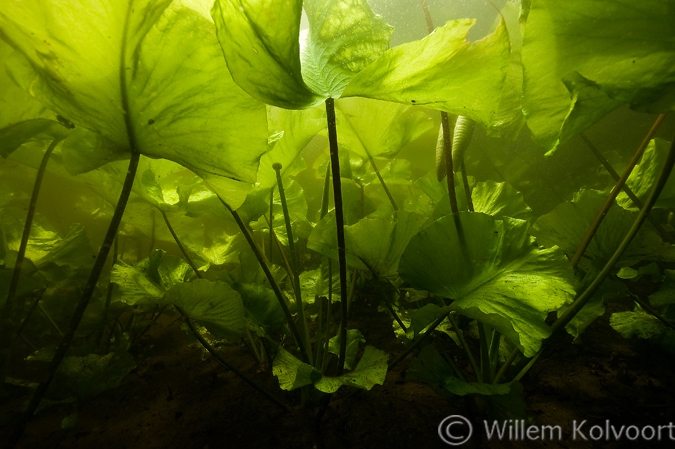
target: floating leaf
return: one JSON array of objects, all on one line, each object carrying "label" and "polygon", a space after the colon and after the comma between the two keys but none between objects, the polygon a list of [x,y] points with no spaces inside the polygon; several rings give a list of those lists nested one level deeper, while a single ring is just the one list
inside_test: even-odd
[{"label": "floating leaf", "polygon": [[137,0],[133,2],[110,0],[94,5],[85,0],[50,1],[28,0],[5,4],[0,15],[0,34],[28,59],[34,70],[34,77],[30,82],[30,93],[62,117],[99,135],[95,138],[84,138],[81,142],[86,145],[96,144],[99,149],[89,149],[97,159],[96,166],[105,164],[116,147],[128,153],[133,150],[149,156],[167,158],[196,170],[249,183],[254,181],[259,159],[266,149],[265,107],[242,91],[230,78],[212,23],[196,12],[177,4],[170,6],[171,0]]},{"label": "floating leaf", "polygon": [[510,57],[508,34],[504,25],[500,24],[495,32],[477,42],[466,42],[466,35],[475,22],[469,19],[461,19],[449,22],[421,40],[405,44],[392,48],[354,77],[343,93],[343,96],[359,96],[414,105],[419,105],[467,116],[487,126],[491,124],[498,109],[504,80]]},{"label": "floating leaf", "polygon": [[625,103],[630,103],[633,109],[649,112],[666,112],[675,108],[675,94],[672,89],[675,78],[675,36],[672,32],[672,25],[675,21],[675,9],[671,3],[658,0],[646,0],[638,3],[624,1],[602,0],[591,2],[580,0],[561,2],[554,0],[534,0],[527,3],[524,13],[525,18],[522,57],[524,69],[523,103],[528,125],[541,145],[551,151],[581,132],[612,110]]}]

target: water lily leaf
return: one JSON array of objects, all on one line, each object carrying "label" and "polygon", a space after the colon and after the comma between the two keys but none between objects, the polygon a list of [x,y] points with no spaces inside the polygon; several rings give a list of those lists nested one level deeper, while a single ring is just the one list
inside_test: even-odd
[{"label": "water lily leaf", "polygon": [[613,314],[610,318],[610,324],[612,328],[618,332],[625,338],[630,338],[635,337],[645,339],[649,339],[655,335],[659,335],[666,331],[667,327],[654,316],[644,311],[637,305],[635,311],[619,312]]},{"label": "water lily leaf", "polygon": [[554,0],[532,0],[525,9],[524,38],[522,52],[524,72],[523,103],[528,125],[541,145],[551,152],[560,144],[575,136],[621,104],[630,103],[633,109],[649,112],[671,112],[675,106],[673,87],[675,80],[675,36],[672,32],[672,25],[675,21],[675,9],[670,3],[657,0],[650,0],[639,2],[604,0],[592,2],[577,0],[562,3]]},{"label": "water lily leaf", "polygon": [[326,127],[325,111],[319,107],[298,111],[269,107],[268,112],[269,129],[283,133],[272,149],[261,158],[257,181],[257,188],[262,189],[268,189],[277,184],[276,173],[272,166],[275,162],[282,165],[281,176],[291,176],[295,174],[294,168],[298,166],[299,156],[303,150],[316,134]]},{"label": "water lily leaf", "polygon": [[268,104],[287,109],[303,109],[319,103],[324,100],[310,90],[303,80],[300,63],[299,29],[303,0],[216,0],[212,10],[212,15],[225,59],[236,83],[250,95]]},{"label": "water lily leaf", "polygon": [[285,322],[285,316],[276,296],[272,290],[261,285],[255,284],[236,284],[232,287],[240,294],[245,309],[253,318],[256,323],[273,327],[277,327],[282,326]]},{"label": "water lily leaf", "polygon": [[[300,281],[302,292],[303,301],[310,304],[314,302],[315,297],[329,297],[329,287],[328,264],[326,259],[320,267],[314,270],[304,272],[300,274]],[[340,301],[341,298],[339,273],[335,264],[333,264],[332,281],[331,293],[333,302]],[[348,283],[349,285],[351,275],[348,271]]]},{"label": "water lily leaf", "polygon": [[73,356],[68,356],[63,359],[46,394],[49,398],[62,400],[70,398],[84,399],[89,398],[107,390],[118,387],[122,382],[125,376],[137,367],[134,359],[128,352],[112,353],[105,355],[89,354],[81,357]]},{"label": "water lily leaf", "polygon": [[[497,182],[488,180],[484,182],[470,183],[471,187],[471,197],[475,212],[479,212],[499,218],[504,217],[508,217],[526,220],[532,216],[532,211],[525,202],[521,193],[519,192],[509,184],[504,182]],[[436,183],[436,189],[441,191],[440,199],[434,211],[434,217],[439,217],[447,215],[451,213],[450,207],[447,195],[447,183]],[[461,210],[466,208],[466,197],[464,193],[464,188],[459,178],[455,180],[457,194],[458,206]]]},{"label": "water lily leaf", "polygon": [[650,303],[653,307],[658,308],[666,307],[675,305],[675,270],[664,270],[665,278],[663,283],[657,292],[650,295],[649,298]]},{"label": "water lily leaf", "polygon": [[501,96],[500,104],[492,125],[488,130],[492,134],[507,136],[513,136],[517,135],[525,123],[525,119],[522,109],[522,96],[523,70],[521,58],[522,38],[522,33],[520,21],[520,1],[508,0],[501,11],[500,18],[503,18],[508,32],[510,44],[510,60]]},{"label": "water lily leaf", "polygon": [[[5,42],[0,39],[0,77],[0,83],[3,87],[3,92],[0,98],[0,156],[5,158],[21,145],[27,141],[42,135],[43,138],[65,137],[69,129],[57,122],[57,115],[49,110],[24,90],[24,86],[20,85],[14,78],[20,70],[20,66],[24,66],[28,64],[23,57]],[[13,65],[18,70],[9,71]],[[27,72],[30,73],[29,65]]]},{"label": "water lily leaf", "polygon": [[[395,276],[401,255],[412,236],[416,234],[426,223],[427,218],[409,212],[399,211],[392,217],[386,218],[382,217],[366,218],[350,226],[345,226],[347,261],[349,265],[362,270],[370,271],[378,277]],[[333,260],[337,260],[337,238],[335,234],[335,223],[334,215],[330,214],[318,223],[310,235],[308,242],[308,247]]]},{"label": "water lily leaf", "polygon": [[319,380],[322,376],[320,372],[310,365],[304,363],[280,346],[273,363],[273,374],[278,378],[281,389],[290,391],[313,383]]},{"label": "water lily leaf", "polygon": [[[360,343],[365,343],[365,338],[359,329],[347,329],[347,342],[345,360],[345,368],[350,371],[354,366]],[[339,357],[340,343],[340,333],[329,340],[328,351],[333,354]]]},{"label": "water lily leaf", "polygon": [[322,376],[320,372],[311,366],[302,362],[281,347],[274,361],[273,374],[278,377],[281,389],[292,390],[304,386],[312,384],[320,391],[327,393],[334,393],[343,385],[369,390],[375,385],[383,385],[386,375],[388,354],[371,346],[366,346],[361,358],[353,371],[336,377]]},{"label": "water lily leaf", "polygon": [[406,145],[428,132],[434,127],[432,119],[425,111],[406,105],[363,98],[342,98],[335,102],[339,129],[338,138],[340,148],[346,148],[363,157],[393,157]]},{"label": "water lily leaf", "polygon": [[389,42],[393,28],[371,10],[366,0],[305,0],[304,5],[309,23],[309,30],[304,47],[301,52],[303,78],[312,91],[325,97],[339,98],[343,91],[355,74],[361,71],[389,48]]},{"label": "water lily leaf", "polygon": [[375,385],[382,385],[386,377],[388,354],[378,349],[371,346],[366,346],[363,354],[353,371],[337,377],[332,377],[324,376],[318,381],[314,383],[316,389],[325,393],[334,393],[343,385],[369,390]]},{"label": "water lily leaf", "polygon": [[98,142],[108,141],[98,158],[98,165],[105,164],[111,145],[140,152],[145,155],[170,159],[192,169],[249,183],[254,181],[259,159],[266,149],[265,107],[242,91],[230,78],[212,23],[196,12],[167,0],[106,1],[95,6],[84,0],[52,1],[28,0],[6,4],[0,16],[0,34],[29,60],[35,72],[30,88],[31,94],[62,117],[101,136]]},{"label": "water lily leaf", "polygon": [[110,278],[111,282],[118,284],[120,289],[121,301],[133,305],[142,300],[149,300],[157,303],[173,285],[184,282],[192,274],[192,270],[188,264],[178,257],[172,256],[161,250],[154,250],[150,256],[134,265],[129,265],[120,260],[112,267]]},{"label": "water lily leaf", "polygon": [[[606,199],[606,195],[594,191],[582,190],[576,194],[573,201],[560,204],[550,213],[539,218],[532,227],[531,232],[543,245],[557,245],[571,258],[590,225]],[[596,267],[602,267],[613,254],[634,222],[637,214],[615,206],[610,208],[584,255]],[[675,254],[671,245],[664,243],[654,231],[645,226],[640,229],[619,262],[620,266],[630,265],[643,260],[665,261],[672,260]]]},{"label": "water lily leaf", "polygon": [[508,218],[500,220],[480,213],[460,213],[458,217],[461,223],[462,234],[456,229],[454,216],[443,217],[413,237],[401,258],[398,274],[410,285],[454,300],[450,308],[494,327],[529,357],[534,355],[540,348],[542,339],[550,335],[550,329],[544,322],[548,313],[571,301],[574,294],[572,270],[564,256],[557,248],[545,249],[539,248],[532,237],[527,234],[527,222]]},{"label": "water lily leaf", "polygon": [[217,281],[212,281],[205,279],[197,279],[188,283],[176,283],[168,290],[164,296],[163,302],[172,304],[178,307],[189,317],[205,327],[215,337],[219,339],[236,340],[244,333],[246,324],[245,311],[241,296],[228,283]]},{"label": "water lily leaf", "polygon": [[394,47],[356,75],[341,96],[359,96],[414,105],[419,105],[467,116],[487,126],[491,124],[499,106],[503,84],[510,57],[508,34],[504,25],[500,24],[496,31],[483,39],[475,42],[466,42],[466,36],[474,21],[469,19],[459,19],[437,28],[433,33],[421,40]]},{"label": "water lily leaf", "polygon": [[[633,170],[626,182],[626,184],[639,199],[644,203],[648,197],[660,173],[666,158],[671,143],[661,139],[657,138],[651,140],[645,151],[640,163]],[[657,208],[675,208],[675,177],[670,176],[654,207]],[[635,211],[639,210],[622,190],[617,197],[617,203],[626,209]]]}]

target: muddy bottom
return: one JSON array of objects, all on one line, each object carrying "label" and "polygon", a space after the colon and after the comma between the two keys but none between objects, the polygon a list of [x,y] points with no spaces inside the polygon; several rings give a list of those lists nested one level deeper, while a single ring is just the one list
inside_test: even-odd
[{"label": "muddy bottom", "polygon": [[[122,386],[101,394],[83,405],[75,428],[67,432],[60,431],[60,421],[72,411],[69,406],[53,407],[38,414],[30,423],[18,448],[123,448],[127,449],[206,448],[449,448],[438,435],[438,425],[448,415],[463,415],[473,423],[473,437],[462,447],[473,448],[590,448],[675,447],[666,428],[662,428],[661,438],[630,440],[636,430],[645,432],[643,436],[649,438],[651,430],[674,422],[675,366],[674,357],[647,341],[623,338],[609,327],[607,314],[592,325],[583,336],[583,344],[573,344],[567,334],[555,339],[523,380],[530,421],[512,427],[509,442],[507,433],[501,441],[494,435],[489,440],[482,416],[475,416],[472,404],[460,398],[447,402],[426,385],[404,380],[411,356],[388,373],[385,384],[358,394],[344,387],[332,398],[320,426],[316,426],[316,408],[299,408],[299,393],[280,391],[275,377],[257,364],[246,347],[228,346],[222,350],[226,359],[294,408],[291,413],[276,406],[193,344],[178,323],[157,325],[145,335],[134,355],[138,366]],[[357,304],[349,327],[361,329],[369,343],[395,356],[404,349],[392,332],[389,317],[375,310],[375,305]],[[637,426],[621,436],[606,435],[608,419],[617,434],[623,426]],[[521,431],[534,425],[529,437]],[[542,426],[560,426],[547,432]],[[5,425],[0,438],[8,433]],[[575,424],[579,430],[573,440]],[[9,405],[17,408],[18,400]]]}]

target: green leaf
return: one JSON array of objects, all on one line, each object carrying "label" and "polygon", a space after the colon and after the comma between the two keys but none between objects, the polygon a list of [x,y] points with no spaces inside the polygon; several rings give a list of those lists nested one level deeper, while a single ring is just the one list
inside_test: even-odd
[{"label": "green leaf", "polygon": [[233,287],[241,296],[244,307],[248,313],[252,316],[256,323],[273,327],[281,327],[285,322],[285,317],[276,296],[272,290],[261,285],[255,284],[237,284]]},{"label": "green leaf", "polygon": [[[590,225],[606,199],[606,195],[594,191],[582,190],[575,195],[573,201],[560,204],[554,210],[538,219],[530,231],[541,243],[548,246],[555,245],[560,247],[569,257],[573,255]],[[607,213],[585,253],[585,258],[590,259],[593,266],[602,267],[613,254],[634,222],[637,214],[617,207],[611,207]],[[643,260],[665,261],[672,260],[675,254],[671,245],[664,243],[653,230],[643,226],[633,240],[619,262],[620,266],[630,265]]]},{"label": "green leaf", "polygon": [[338,138],[341,151],[345,148],[363,157],[393,157],[405,146],[429,131],[434,127],[432,119],[425,111],[411,106],[362,98],[342,98],[335,102],[339,129]]},{"label": "green leaf", "polygon": [[[409,241],[426,223],[427,219],[416,214],[399,211],[392,218],[377,217],[364,219],[351,226],[345,226],[345,231],[347,258],[347,263],[356,268],[368,271],[379,277],[395,276],[400,257]],[[308,247],[333,260],[337,260],[337,238],[335,234],[335,223],[334,214],[329,214],[320,221],[309,236]]]},{"label": "green leaf", "polygon": [[127,351],[122,353],[110,353],[103,356],[95,354],[91,354],[80,357],[72,356],[65,357],[59,366],[58,370],[46,394],[48,398],[61,400],[69,398],[85,399],[96,395],[106,390],[118,387],[122,382],[125,376],[131,372],[136,366],[134,359]]},{"label": "green leaf", "polygon": [[665,112],[674,109],[673,83],[675,78],[675,36],[672,32],[672,25],[675,21],[675,10],[669,2],[650,0],[638,2],[603,0],[594,1],[576,0],[565,2],[553,0],[532,0],[526,10],[522,56],[524,72],[523,102],[528,125],[541,145],[548,150],[553,150],[560,144],[577,135],[610,111],[622,104],[629,103],[633,109],[649,112]]},{"label": "green leaf", "polygon": [[625,338],[637,337],[643,339],[649,339],[655,335],[659,335],[668,329],[656,317],[643,311],[638,305],[634,311],[620,312],[612,314],[610,318],[610,324],[612,328],[618,332]]},{"label": "green leaf", "polygon": [[[345,368],[350,371],[354,366],[360,343],[365,343],[365,338],[359,329],[347,329],[347,341],[345,361]],[[329,340],[328,351],[333,354],[339,357],[340,345],[340,333]]]},{"label": "green leaf", "polygon": [[278,378],[281,390],[293,390],[313,383],[322,377],[321,373],[311,366],[302,362],[280,346],[273,363],[273,374]]},{"label": "green leaf", "polygon": [[215,337],[219,339],[236,340],[244,333],[246,324],[244,307],[241,296],[226,283],[218,281],[210,281],[206,279],[198,279],[188,283],[179,283],[172,286],[165,294],[163,301],[179,307],[189,317],[205,327]]},{"label": "green leaf", "polygon": [[[504,182],[489,181],[475,183],[471,190],[471,195],[474,208],[474,211],[493,216],[497,218],[508,217],[526,220],[532,216],[532,211],[524,201],[522,194],[509,184]],[[447,193],[447,183],[435,183],[435,189],[441,192],[438,203],[434,211],[434,217],[441,217],[451,213]],[[466,197],[463,191],[464,188],[460,179],[455,180],[457,192],[458,206],[461,210],[467,208],[466,203]]]},{"label": "green leaf", "polygon": [[[305,271],[300,274],[300,281],[302,292],[303,301],[310,304],[314,302],[314,297],[329,297],[329,287],[328,264],[325,258],[320,267],[315,270]],[[339,274],[336,270],[337,266],[333,265],[332,282],[331,292],[333,302],[340,301],[340,283]],[[352,274],[348,273],[348,284],[351,275]]]},{"label": "green leaf", "polygon": [[[15,294],[15,298],[20,299],[35,293],[46,288],[43,283],[31,277],[21,273],[19,280],[18,286]],[[0,268],[0,310],[3,308],[6,302],[10,284],[13,273],[13,269]]]},{"label": "green leaf", "polygon": [[337,377],[332,377],[324,376],[314,384],[317,389],[325,393],[334,393],[343,385],[369,390],[375,385],[383,385],[386,376],[388,365],[387,367],[388,354],[371,346],[366,346],[363,354],[353,371]]},{"label": "green leaf", "polygon": [[469,317],[493,326],[530,358],[539,350],[542,340],[550,334],[550,329],[544,322],[548,313],[571,301],[574,294],[572,270],[562,253],[555,248],[542,250],[528,234],[526,222],[508,218],[501,220],[479,213],[459,213],[463,233],[456,231],[454,216],[443,217],[413,237],[401,258],[399,274],[408,284],[454,300],[449,309],[459,311]]},{"label": "green leaf", "polygon": [[383,385],[386,375],[388,354],[371,346],[366,346],[364,352],[355,369],[351,372],[335,377],[322,376],[320,372],[311,366],[302,362],[281,347],[275,358],[273,368],[273,374],[278,377],[281,389],[291,390],[312,384],[320,391],[327,393],[334,393],[343,385],[369,390],[376,384]]},{"label": "green leaf", "polygon": [[389,26],[383,18],[375,14],[370,8],[366,0],[305,0],[304,5],[309,23],[309,30],[304,48],[301,49],[302,69],[303,78],[312,91],[325,97],[339,98],[356,73],[360,72],[389,48],[389,42],[393,28]]},{"label": "green leaf", "polygon": [[[626,182],[626,184],[637,197],[644,203],[651,192],[661,171],[670,147],[671,143],[661,139],[655,138],[650,141],[641,159],[641,162],[634,168]],[[654,206],[656,208],[675,208],[675,176],[669,178],[667,183]],[[639,210],[628,197],[626,193],[622,191],[617,197],[617,203],[626,209],[634,211]]]},{"label": "green leaf", "polygon": [[10,74],[10,66],[24,66],[28,64],[23,57],[11,48],[7,43],[0,39],[0,85],[4,87],[0,99],[0,156],[5,158],[26,141],[39,137],[47,138],[64,137],[69,130],[57,122],[57,116],[28,94],[20,83],[14,80],[14,76],[20,76],[18,69]]},{"label": "green leaf", "polygon": [[664,270],[665,278],[663,283],[657,292],[650,295],[649,297],[649,301],[652,306],[658,309],[663,307],[674,306],[675,304],[675,270]]},{"label": "green leaf", "polygon": [[280,163],[282,176],[290,176],[295,174],[294,168],[298,166],[299,156],[302,151],[318,132],[326,127],[325,111],[320,107],[299,111],[288,110],[272,107],[268,108],[268,121],[270,129],[282,133],[281,138],[275,143],[274,148],[261,158],[257,181],[257,188],[262,189],[268,189],[277,184],[276,173],[272,167],[273,163]]},{"label": "green leaf", "polygon": [[29,60],[35,71],[29,92],[62,117],[99,135],[100,154],[92,150],[98,165],[105,163],[113,148],[138,151],[148,156],[170,159],[192,169],[249,183],[254,181],[259,159],[266,149],[265,106],[246,95],[230,78],[212,23],[198,13],[165,0],[107,1],[94,6],[83,0],[53,1],[28,0],[7,4],[0,15],[0,33]]},{"label": "green leaf", "polygon": [[442,308],[434,304],[427,304],[419,309],[415,310],[411,318],[411,323],[410,327],[414,333],[414,337],[416,337],[437,319],[448,314],[449,310],[448,308]]},{"label": "green leaf", "polygon": [[501,135],[517,135],[525,123],[525,119],[522,109],[522,97],[523,69],[521,60],[522,34],[520,20],[520,1],[508,0],[501,11],[500,17],[504,20],[509,36],[511,57],[507,70],[499,108],[496,114],[492,125],[487,131]]},{"label": "green leaf", "polygon": [[212,10],[212,15],[225,59],[236,83],[250,95],[265,103],[287,109],[303,109],[324,101],[304,84],[301,72],[300,59],[299,31],[302,8],[302,0],[216,0]]},{"label": "green leaf", "polygon": [[491,124],[499,106],[503,84],[510,57],[508,34],[504,25],[500,25],[494,33],[477,42],[466,42],[466,36],[474,21],[467,19],[460,19],[439,27],[431,34],[423,39],[392,48],[354,77],[343,93],[342,97],[359,96],[427,107],[467,116],[487,126]]},{"label": "green leaf", "polygon": [[190,266],[180,258],[168,255],[163,250],[154,250],[149,257],[132,266],[127,264],[120,260],[112,267],[110,278],[111,282],[118,284],[120,288],[121,300],[129,305],[133,305],[142,300],[149,300],[157,303],[172,286],[186,281],[192,273]]}]

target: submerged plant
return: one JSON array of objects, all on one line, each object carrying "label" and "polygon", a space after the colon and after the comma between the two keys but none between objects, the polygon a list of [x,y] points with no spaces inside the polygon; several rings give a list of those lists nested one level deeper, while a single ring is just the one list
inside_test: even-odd
[{"label": "submerged plant", "polygon": [[[609,1],[558,3],[552,0],[507,1],[490,33],[478,40],[466,40],[474,19],[453,20],[435,29],[424,1],[428,37],[390,48],[392,29],[364,0],[134,0],[101,2],[24,0],[0,5],[0,155],[8,160],[0,181],[0,394],[12,379],[12,353],[51,363],[7,444],[12,448],[44,398],[81,401],[118,384],[135,365],[130,353],[161,317],[175,316],[216,361],[230,369],[282,409],[292,409],[227,360],[223,344],[244,342],[262,370],[267,364],[282,390],[300,389],[301,403],[319,403],[319,422],[331,398],[342,386],[366,390],[384,382],[388,370],[419,349],[406,378],[429,383],[444,396],[483,397],[500,418],[524,417],[521,380],[542,353],[550,336],[566,328],[576,339],[604,309],[605,297],[632,279],[648,275],[664,286],[648,300],[633,293],[635,310],[613,314],[611,325],[624,336],[653,337],[672,348],[672,275],[662,264],[675,261],[672,244],[673,144],[654,136],[673,107],[673,2],[645,1],[636,6]],[[610,196],[604,177],[549,186],[560,198],[532,203],[548,173],[533,173],[600,118],[625,103],[637,111],[661,114],[621,177],[614,171]],[[364,344],[367,328],[348,328],[350,305],[360,300],[368,287],[389,316],[407,348],[390,361],[388,353]],[[40,201],[40,182],[62,182],[78,192],[64,198],[64,210],[76,210],[81,224],[73,224]],[[467,357],[463,362],[447,354],[439,337],[449,337]],[[30,201],[21,188],[31,170],[40,167]],[[600,146],[593,151],[607,170],[618,159]],[[39,315],[49,330],[32,332]],[[532,150],[525,125],[541,147]],[[310,28],[299,30],[303,8]],[[436,143],[437,168],[429,171]],[[72,428],[76,412],[63,425]],[[648,217],[653,228],[640,228]]]}]

